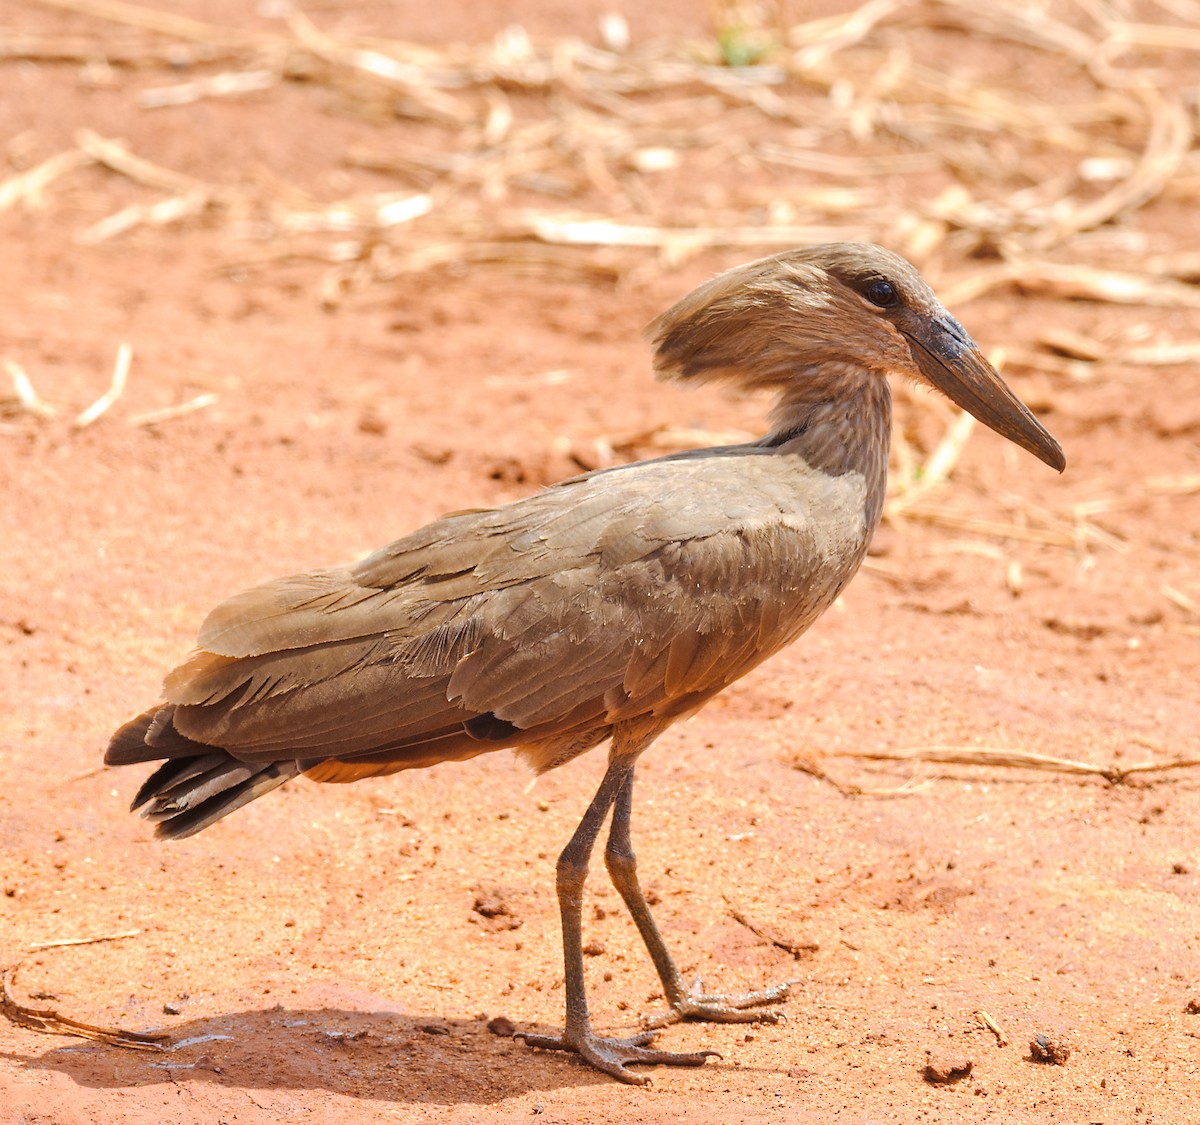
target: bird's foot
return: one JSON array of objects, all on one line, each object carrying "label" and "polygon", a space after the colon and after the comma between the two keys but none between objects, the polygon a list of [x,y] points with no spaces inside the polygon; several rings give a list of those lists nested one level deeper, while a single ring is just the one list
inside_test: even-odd
[{"label": "bird's foot", "polygon": [[786,998],[794,981],[787,981],[760,991],[736,995],[712,995],[702,993],[702,983],[698,978],[691,988],[671,1000],[669,1009],[644,1021],[649,1029],[657,1029],[681,1021],[700,1021],[730,1023],[776,1023],[787,1017],[781,1010],[761,1007]]},{"label": "bird's foot", "polygon": [[709,1057],[721,1057],[717,1051],[685,1053],[654,1049],[647,1046],[655,1036],[652,1030],[627,1038],[612,1038],[598,1036],[588,1027],[583,1033],[557,1036],[547,1036],[518,1032],[515,1037],[522,1039],[530,1046],[543,1049],[574,1051],[595,1068],[625,1083],[637,1085],[650,1085],[649,1077],[627,1069],[631,1064],[702,1066]]}]

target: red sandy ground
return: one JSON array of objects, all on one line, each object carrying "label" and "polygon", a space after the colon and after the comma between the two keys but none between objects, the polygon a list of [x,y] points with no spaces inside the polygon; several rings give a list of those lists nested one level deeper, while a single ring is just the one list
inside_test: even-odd
[{"label": "red sandy ground", "polygon": [[[169,1031],[177,1049],[145,1054],[0,1025],[0,1120],[34,1125],[539,1119],[547,1122],[1194,1121],[1200,1045],[1197,817],[1200,787],[1189,771],[1119,784],[1053,773],[821,759],[836,778],[903,795],[850,796],[794,766],[795,754],[947,745],[1007,747],[1104,763],[1196,756],[1197,619],[1162,595],[1163,584],[1200,597],[1197,496],[1147,490],[1146,480],[1200,472],[1200,370],[1136,370],[1117,383],[1020,383],[1068,451],[1062,478],[985,432],[973,437],[940,503],[1009,522],[1030,502],[1061,512],[1096,498],[1116,501],[1101,521],[1119,542],[1072,550],[909,525],[886,529],[882,554],[808,637],[662,738],[641,767],[634,837],[661,924],[688,971],[718,989],[797,979],[784,1024],[754,1028],[688,1025],[663,1032],[666,1047],[721,1051],[701,1070],[656,1069],[651,1089],[626,1088],[562,1055],[536,1052],[487,1030],[496,1015],[541,1030],[560,1025],[563,994],[552,866],[604,767],[594,753],[536,783],[507,754],[342,788],[296,782],[189,842],[162,847],[126,808],[140,775],[96,769],[108,732],[155,697],[162,672],[185,653],[207,608],[251,582],[353,557],[450,509],[504,501],[575,470],[563,448],[663,424],[719,431],[759,427],[762,404],[653,384],[639,328],[668,302],[737,255],[708,255],[675,274],[616,288],[479,267],[371,289],[330,315],[313,300],[315,274],[227,276],[227,245],[207,229],[144,231],[88,249],[74,232],[113,208],[113,186],[96,173],[103,200],[1,217],[0,350],[28,368],[46,399],[79,407],[102,390],[118,339],[135,345],[131,386],[110,416],[79,434],[57,421],[0,437],[0,963],[22,962],[15,994],[83,1020]],[[279,176],[313,179],[313,119],[336,152],[350,129],[382,128],[272,99],[255,105],[201,103],[170,119],[133,110],[128,87],[83,94],[70,66],[0,69],[0,139],[33,129],[47,155],[86,123],[184,168],[253,124]],[[600,867],[588,892],[589,984],[599,1025],[626,1032],[662,1003],[646,957]],[[959,311],[984,345],[1026,339],[1051,322],[1086,332],[1141,322],[1165,338],[1196,338],[1196,314],[994,298]],[[481,39],[518,14],[534,32],[590,31],[593,12],[569,19],[543,5],[467,5],[452,34]],[[130,427],[127,417],[213,390],[217,405],[157,427]],[[1032,1061],[1029,1040],[1042,1034],[1071,1047],[1063,1067]],[[951,1086],[924,1081],[927,1057],[944,1066],[970,1059],[974,1072]],[[632,22],[640,34],[687,27],[684,5]],[[1194,246],[1200,220],[1163,207],[1157,221]],[[32,943],[133,931],[131,938],[31,953]],[[448,12],[407,33],[445,34]],[[320,106],[321,91],[299,89],[290,103]],[[27,11],[9,3],[0,18],[14,27]],[[1004,1044],[978,1020],[983,1010],[1004,1030]],[[1014,561],[1024,577],[1017,597],[1006,580]]]}]

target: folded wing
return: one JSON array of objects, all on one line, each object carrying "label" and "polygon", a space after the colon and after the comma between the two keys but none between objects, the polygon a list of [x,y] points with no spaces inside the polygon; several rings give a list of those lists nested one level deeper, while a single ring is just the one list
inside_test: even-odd
[{"label": "folded wing", "polygon": [[[524,748],[537,767],[546,768],[602,739],[615,721],[641,714],[675,715],[688,711],[795,635],[833,596],[817,588],[828,547],[795,509],[795,483],[779,480],[780,460],[740,448],[660,461],[578,478],[504,508],[451,515],[349,567],[283,578],[237,595],[214,610],[200,630],[198,651],[166,678],[165,700],[145,729],[141,758],[193,755],[213,746],[246,763],[293,759],[318,780],[343,780],[477,754],[502,745]],[[730,474],[721,459],[736,454],[749,463]]]}]

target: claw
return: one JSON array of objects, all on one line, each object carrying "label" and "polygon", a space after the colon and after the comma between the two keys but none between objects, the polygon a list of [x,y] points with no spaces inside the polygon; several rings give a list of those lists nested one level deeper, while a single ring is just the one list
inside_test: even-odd
[{"label": "claw", "polygon": [[577,1036],[547,1036],[517,1031],[514,1037],[523,1040],[530,1046],[542,1049],[573,1051],[595,1068],[625,1083],[636,1085],[650,1085],[650,1078],[626,1069],[630,1065],[639,1064],[689,1066],[701,1066],[711,1057],[721,1058],[718,1052],[709,1050],[686,1053],[652,1049],[645,1046],[654,1039],[654,1031],[647,1031],[628,1038],[608,1038],[595,1035],[590,1029]]},{"label": "claw", "polygon": [[688,1020],[730,1023],[776,1023],[786,1019],[785,1013],[776,1009],[763,1009],[758,1006],[784,999],[795,982],[788,981],[761,991],[731,996],[700,994],[701,983],[698,978],[690,990],[672,1002],[669,1010],[644,1020],[648,1029],[656,1030],[674,1023]]}]

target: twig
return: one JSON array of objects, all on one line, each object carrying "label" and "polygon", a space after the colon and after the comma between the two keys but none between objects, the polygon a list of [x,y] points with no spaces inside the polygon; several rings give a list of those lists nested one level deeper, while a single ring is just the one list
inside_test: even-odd
[{"label": "twig", "polygon": [[1188,613],[1196,617],[1200,617],[1200,602],[1175,588],[1167,584],[1162,584],[1161,589],[1162,594],[1171,602]]},{"label": "twig", "polygon": [[1165,762],[1148,761],[1127,766],[1095,764],[1069,759],[1048,756],[1020,750],[965,747],[919,747],[886,751],[845,751],[833,752],[836,756],[858,758],[866,760],[920,761],[947,764],[986,766],[1040,770],[1070,774],[1100,776],[1113,785],[1121,784],[1128,777],[1135,774],[1200,767],[1200,759],[1177,759]]},{"label": "twig", "polygon": [[876,788],[866,788],[855,783],[840,781],[832,776],[817,762],[812,753],[795,752],[788,759],[788,763],[794,768],[830,784],[844,797],[875,797],[880,798],[910,796],[929,786],[930,782],[913,777],[898,787]]},{"label": "twig", "polygon": [[861,795],[862,788],[851,783],[843,783],[830,776],[811,754],[796,752],[789,757],[789,764],[796,769],[820,780],[828,782],[843,796],[854,796]]},{"label": "twig", "polygon": [[941,441],[925,463],[918,478],[897,496],[888,501],[889,515],[895,515],[903,512],[928,491],[945,481],[953,471],[975,427],[975,418],[965,411],[960,411],[949,424]]},{"label": "twig", "polygon": [[137,936],[142,932],[139,928],[126,931],[90,937],[69,939],[60,939],[31,943],[29,947],[31,951],[36,951],[48,949],[93,944],[130,938]]},{"label": "twig", "polygon": [[901,514],[903,518],[996,538],[1012,539],[1065,548],[1075,548],[1079,545],[1077,536],[1064,531],[1030,528],[1002,522],[961,515],[946,510],[933,508],[902,507]]},{"label": "twig", "polygon": [[267,37],[253,33],[235,30],[215,24],[211,24],[119,0],[36,0],[45,6],[92,16],[109,21],[156,32],[184,40],[206,44],[217,43],[242,46],[262,43]]},{"label": "twig", "polygon": [[762,940],[791,955],[794,959],[799,960],[814,953],[820,949],[819,944],[815,942],[799,942],[778,936],[774,931],[753,922],[743,913],[729,904],[726,899],[730,917]]},{"label": "twig", "polygon": [[173,406],[134,415],[128,419],[129,424],[135,426],[147,426],[154,425],[199,411],[213,404],[219,399],[215,393],[208,392],[197,396],[183,403]]},{"label": "twig", "polygon": [[77,236],[83,245],[94,245],[112,238],[141,225],[164,226],[203,213],[212,201],[213,195],[198,191],[187,194],[172,197],[152,203],[133,204],[97,222]]},{"label": "twig", "polygon": [[233,97],[248,93],[258,92],[268,89],[279,81],[280,77],[276,71],[263,69],[227,72],[196,80],[144,90],[138,95],[137,102],[140,107],[148,109],[183,106],[206,98]]},{"label": "twig", "polygon": [[105,772],[111,768],[103,763],[83,772],[72,776],[66,779],[67,783],[72,783],[91,778]]},{"label": "twig", "polygon": [[29,413],[44,419],[56,417],[57,409],[38,395],[26,371],[18,363],[6,357],[3,362],[12,382],[15,397],[22,408]]},{"label": "twig", "polygon": [[47,187],[57,179],[75,170],[91,164],[95,161],[90,155],[75,148],[56,154],[31,169],[14,175],[0,183],[0,212],[20,204],[35,206],[43,203],[42,194]]},{"label": "twig", "polygon": [[113,406],[125,391],[133,351],[128,343],[122,342],[118,348],[109,389],[78,415],[74,422],[74,429],[82,429],[91,425]]},{"label": "twig", "polygon": [[1151,492],[1177,496],[1191,495],[1200,492],[1200,474],[1188,474],[1174,477],[1160,477],[1150,478],[1145,481],[1145,488]]},{"label": "twig", "polygon": [[164,1033],[144,1033],[115,1028],[107,1028],[75,1020],[50,1009],[36,1009],[22,1004],[15,999],[10,990],[18,969],[14,966],[4,970],[2,976],[2,993],[0,997],[0,1013],[12,1022],[31,1030],[48,1034],[71,1035],[94,1040],[114,1046],[138,1050],[166,1051],[169,1036]]},{"label": "twig", "polygon": [[1003,1031],[993,1018],[986,1011],[980,1010],[976,1012],[976,1017],[982,1025],[994,1035],[997,1041],[997,1046],[1001,1048],[1005,1047],[1008,1043],[1008,1039]]},{"label": "twig", "polygon": [[183,196],[231,194],[232,189],[222,189],[191,176],[167,168],[134,154],[122,142],[103,137],[87,128],[77,131],[76,142],[80,149],[105,167],[145,186]]},{"label": "twig", "polygon": [[754,226],[670,227],[658,225],[628,224],[593,216],[566,216],[559,214],[527,212],[508,227],[511,233],[531,236],[545,242],[581,246],[664,248],[695,248],[752,246],[767,247],[785,247],[854,236],[854,228],[836,227],[830,225],[794,226]]}]

